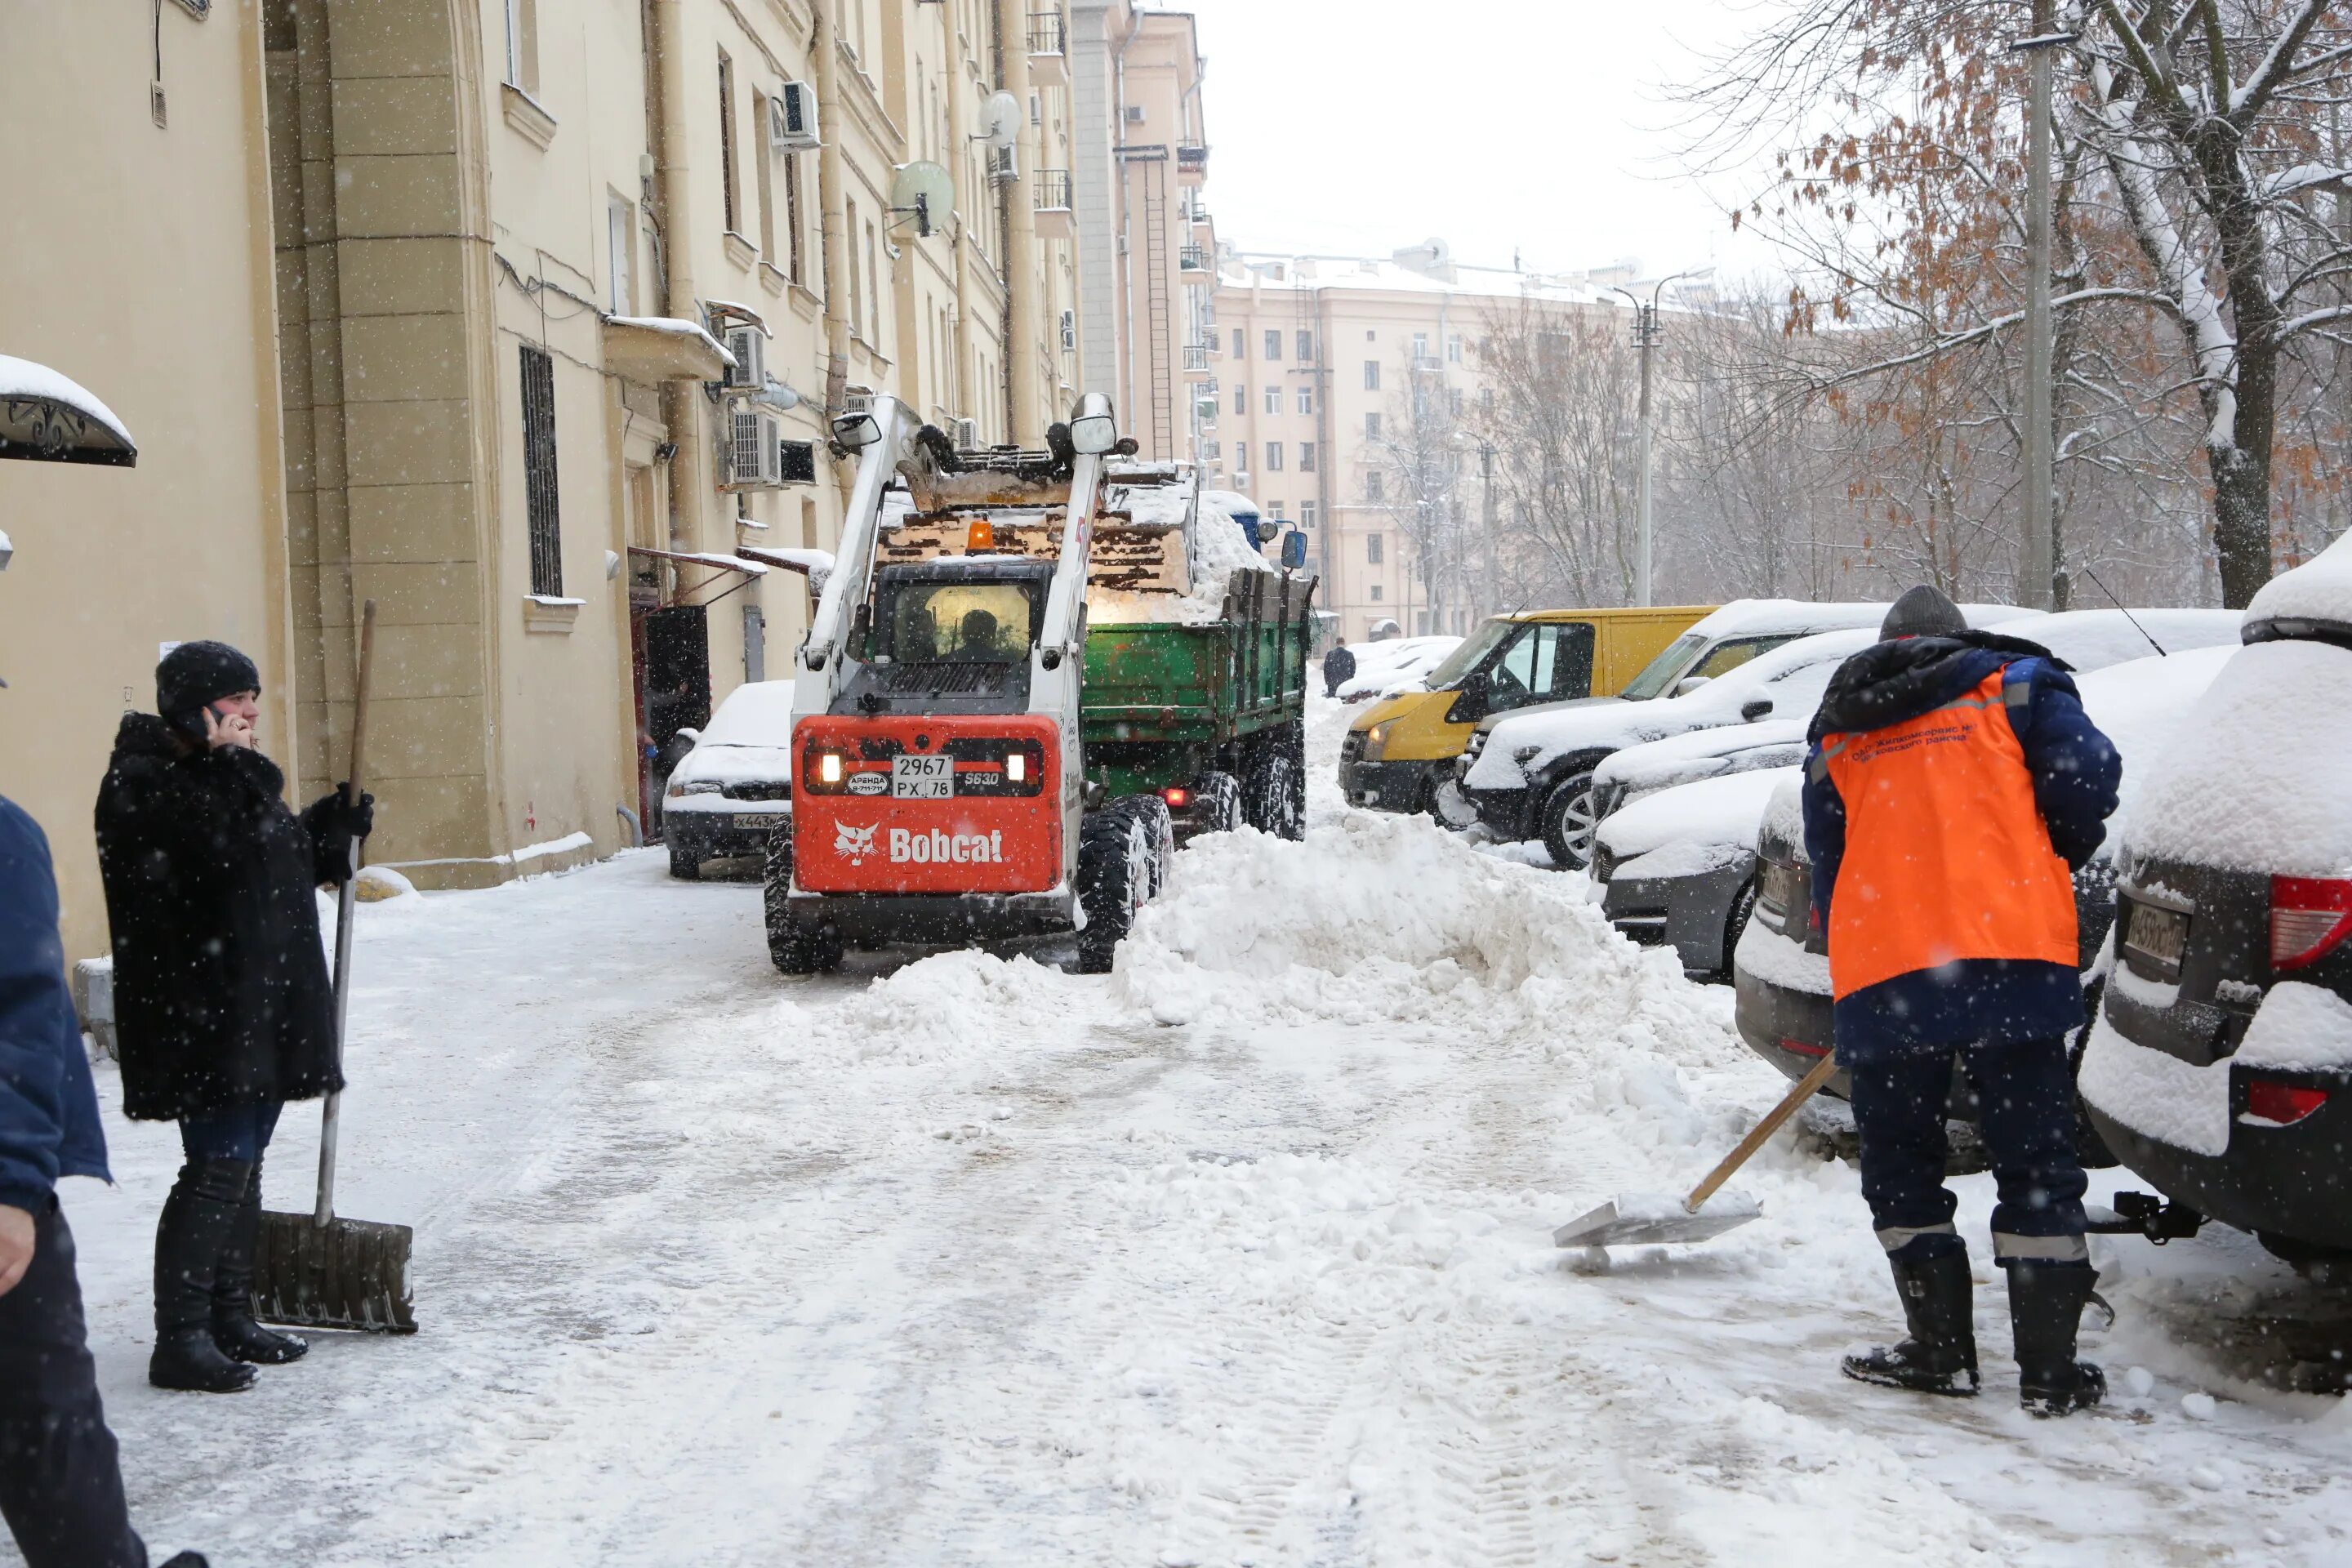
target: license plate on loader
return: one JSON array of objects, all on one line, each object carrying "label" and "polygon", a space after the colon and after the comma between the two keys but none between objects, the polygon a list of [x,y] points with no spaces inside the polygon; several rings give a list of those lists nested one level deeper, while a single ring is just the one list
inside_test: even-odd
[{"label": "license plate on loader", "polygon": [[892,795],[898,799],[948,799],[953,796],[953,760],[948,755],[902,755],[892,758]]}]

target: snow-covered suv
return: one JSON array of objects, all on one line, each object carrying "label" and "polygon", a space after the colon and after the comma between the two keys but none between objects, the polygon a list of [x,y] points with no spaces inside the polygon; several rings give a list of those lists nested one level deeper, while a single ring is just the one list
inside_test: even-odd
[{"label": "snow-covered suv", "polygon": [[2124,1163],[2169,1197],[2256,1235],[2274,1252],[2301,1266],[2352,1263],[2352,536],[2258,592],[2245,615],[2244,640],[2152,767],[2120,847],[2114,969],[2083,1060],[2079,1085],[2099,1131]]}]

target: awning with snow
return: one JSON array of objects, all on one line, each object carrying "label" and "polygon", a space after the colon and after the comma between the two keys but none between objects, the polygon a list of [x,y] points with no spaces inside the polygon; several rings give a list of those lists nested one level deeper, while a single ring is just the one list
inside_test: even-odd
[{"label": "awning with snow", "polygon": [[0,353],[0,458],[129,467],[135,465],[136,448],[126,427],[100,400],[77,383],[48,366]]},{"label": "awning with snow", "polygon": [[719,381],[735,362],[726,349],[698,323],[668,317],[608,317],[602,325],[605,369],[635,381],[656,383],[670,380]]},{"label": "awning with snow", "polygon": [[714,552],[668,551],[635,544],[628,546],[628,552],[633,555],[740,572],[749,576],[764,576],[770,569],[768,565],[755,560],[747,560]]}]

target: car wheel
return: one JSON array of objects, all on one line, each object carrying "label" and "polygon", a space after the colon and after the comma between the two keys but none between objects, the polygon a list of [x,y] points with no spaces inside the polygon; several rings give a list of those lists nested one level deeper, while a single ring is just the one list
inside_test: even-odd
[{"label": "car wheel", "polygon": [[1243,824],[1243,786],[1240,779],[1230,773],[1212,772],[1200,774],[1193,784],[1193,811],[1197,832],[1228,832]]},{"label": "car wheel", "polygon": [[1595,824],[1591,772],[1575,774],[1559,784],[1546,799],[1539,815],[1539,832],[1557,867],[1570,869],[1586,869],[1590,864]]},{"label": "car wheel", "polygon": [[1448,828],[1463,832],[1479,821],[1477,810],[1463,792],[1458,780],[1449,778],[1439,783],[1433,793],[1432,812],[1436,820]]},{"label": "car wheel", "polygon": [[1752,877],[1742,888],[1735,899],[1727,921],[1720,966],[1712,978],[1726,981],[1730,979],[1736,951],[1752,916],[1759,890],[1759,881]]},{"label": "car wheel", "polygon": [[700,879],[701,859],[696,852],[673,845],[668,851],[668,868],[670,877],[677,879],[697,880]]}]

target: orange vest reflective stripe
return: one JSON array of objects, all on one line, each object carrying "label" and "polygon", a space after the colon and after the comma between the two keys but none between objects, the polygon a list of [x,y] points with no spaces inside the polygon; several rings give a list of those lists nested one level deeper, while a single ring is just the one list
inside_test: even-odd
[{"label": "orange vest reflective stripe", "polygon": [[1969,692],[1937,709],[1883,729],[1825,734],[1820,755],[1843,800],[1847,822],[1845,847],[1832,900],[1827,950],[1834,996],[1840,998],[1897,976],[1969,959],[2040,960],[2074,966],[2077,961],[2075,910],[2069,868],[2053,847],[2013,726],[2003,710],[2003,673],[1998,669]]}]

